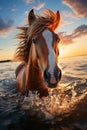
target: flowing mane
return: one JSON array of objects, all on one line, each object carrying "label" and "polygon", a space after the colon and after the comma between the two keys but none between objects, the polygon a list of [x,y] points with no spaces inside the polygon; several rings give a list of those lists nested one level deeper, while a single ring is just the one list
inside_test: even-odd
[{"label": "flowing mane", "polygon": [[56,29],[59,23],[58,17],[59,18],[60,18],[59,11],[57,11],[57,16],[56,13],[48,9],[45,9],[41,14],[40,16],[36,15],[36,18],[32,25],[27,24],[29,25],[26,27],[27,26],[23,27],[18,27],[17,30],[18,28],[21,32],[20,33],[16,35],[16,38],[20,40],[18,46],[18,48],[17,48],[15,56],[16,58],[17,59],[21,61],[25,61],[26,63],[28,62],[29,54],[31,46],[31,39],[33,35],[38,34],[44,30],[46,28],[48,28],[53,31]]}]

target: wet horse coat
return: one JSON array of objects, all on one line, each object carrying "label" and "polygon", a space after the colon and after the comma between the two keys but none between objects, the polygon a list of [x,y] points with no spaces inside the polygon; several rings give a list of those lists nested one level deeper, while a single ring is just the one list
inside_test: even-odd
[{"label": "wet horse coat", "polygon": [[58,46],[59,40],[60,40],[58,36],[54,31],[57,27],[58,26],[60,19],[60,15],[58,10],[57,13],[56,13],[48,9],[47,8],[44,12],[43,10],[43,14],[44,15],[40,16],[35,15],[33,10],[30,11],[28,16],[28,20],[29,24],[28,27],[19,27],[18,30],[19,28],[22,32],[16,36],[16,37],[20,39],[20,42],[18,47],[16,51],[16,58],[17,58],[23,62],[17,67],[16,72],[16,78],[18,89],[22,93],[27,95],[29,91],[30,90],[34,91],[35,89],[39,93],[41,97],[43,96],[47,96],[48,94],[48,88],[52,88],[56,87],[61,78],[61,71],[57,64],[58,64],[58,57],[59,53]]}]

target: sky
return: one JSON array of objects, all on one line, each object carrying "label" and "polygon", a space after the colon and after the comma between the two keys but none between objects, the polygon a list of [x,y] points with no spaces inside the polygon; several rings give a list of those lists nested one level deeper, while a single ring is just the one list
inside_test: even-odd
[{"label": "sky", "polygon": [[15,39],[14,38],[18,31],[16,28],[18,26],[22,26],[26,25],[26,21],[27,17],[29,11],[33,8],[36,14],[38,14],[43,10],[46,8],[48,8],[54,11],[55,11],[59,10],[60,12],[61,18],[59,26],[56,30],[56,33],[60,36],[61,42],[60,40],[59,47],[60,57],[67,57],[76,56],[87,55],[87,0],[0,0],[0,60],[14,59],[14,54],[17,47],[18,41]]}]

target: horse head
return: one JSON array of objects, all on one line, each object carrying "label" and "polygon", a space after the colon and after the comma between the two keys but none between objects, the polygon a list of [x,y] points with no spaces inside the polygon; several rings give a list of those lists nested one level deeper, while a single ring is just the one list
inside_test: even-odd
[{"label": "horse head", "polygon": [[[37,61],[37,64],[40,69],[42,73],[42,77],[45,82],[49,88],[53,88],[56,87],[58,82],[60,81],[61,77],[61,70],[58,66],[58,61],[59,51],[58,46],[60,39],[59,37],[54,31],[57,27],[59,23],[60,19],[60,15],[58,10],[57,13],[51,12],[48,9],[48,13],[51,13],[49,14],[54,16],[52,17],[45,18],[43,17],[39,17],[35,15],[33,10],[32,9],[29,13],[28,18],[29,26],[30,26],[28,31],[27,32],[28,36],[28,40],[31,40],[31,47],[33,63],[35,61]],[[46,14],[44,13],[44,15],[48,15]]]}]

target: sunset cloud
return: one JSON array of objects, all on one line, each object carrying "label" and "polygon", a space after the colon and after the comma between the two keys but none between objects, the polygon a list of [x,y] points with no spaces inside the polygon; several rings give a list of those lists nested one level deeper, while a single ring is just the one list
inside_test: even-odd
[{"label": "sunset cloud", "polygon": [[78,19],[75,13],[72,13],[74,12],[64,10],[63,12],[62,10],[62,15],[61,13],[62,17],[64,17],[70,19]]},{"label": "sunset cloud", "polygon": [[25,0],[26,4],[32,4],[34,1],[35,0]]},{"label": "sunset cloud", "polygon": [[64,26],[67,25],[72,24],[72,22],[64,18],[61,18],[60,25],[60,26]]},{"label": "sunset cloud", "polygon": [[78,18],[75,13],[74,13],[70,11],[63,10],[61,13],[61,18],[60,25],[63,26],[71,24],[75,21],[73,20],[77,20]]},{"label": "sunset cloud", "polygon": [[82,26],[78,26],[77,28],[73,30],[72,34],[66,34],[66,32],[60,32],[59,35],[61,40],[61,44],[64,45],[66,45],[74,43],[74,41],[75,39],[80,37],[83,36],[87,35],[87,25],[80,25]]},{"label": "sunset cloud", "polygon": [[1,51],[4,49],[0,48],[0,52]]},{"label": "sunset cloud", "polygon": [[10,19],[5,21],[0,17],[0,35],[1,37],[5,37],[9,35],[9,34],[12,30],[13,29],[14,21]]},{"label": "sunset cloud", "polygon": [[38,4],[39,5],[32,7],[36,10],[38,10],[44,7],[45,3],[42,3]]},{"label": "sunset cloud", "polygon": [[78,17],[87,17],[87,0],[62,0],[63,4],[64,4],[70,7]]}]

